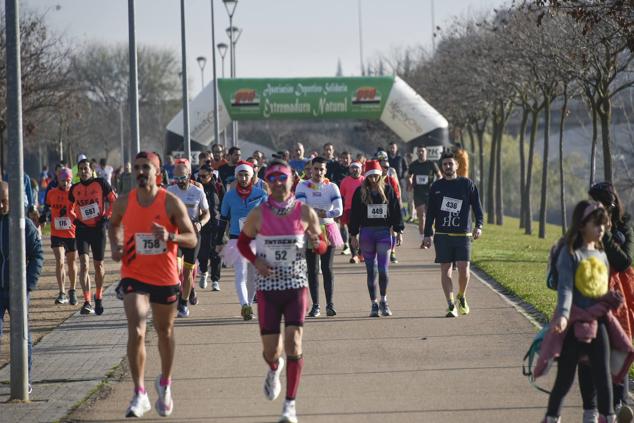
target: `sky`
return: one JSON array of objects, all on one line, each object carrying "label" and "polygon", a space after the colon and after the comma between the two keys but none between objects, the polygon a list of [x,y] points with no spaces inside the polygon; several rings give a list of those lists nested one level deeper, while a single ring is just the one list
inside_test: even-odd
[{"label": "sky", "polygon": [[[236,45],[236,77],[293,77],[334,75],[340,59],[344,75],[353,76],[360,75],[359,8],[361,3],[363,54],[365,62],[406,47],[422,46],[430,50],[432,45],[431,0],[239,0],[234,14],[233,25],[244,29]],[[98,41],[106,43],[128,43],[128,0],[22,0],[20,8],[47,12],[47,22],[55,32],[76,43]],[[136,0],[136,33],[137,45],[143,44],[172,49],[181,57],[180,0]],[[212,49],[210,0],[186,0],[187,63],[191,94],[196,94],[201,88],[201,70],[196,60],[199,55],[208,58],[204,71],[205,84],[212,78],[211,54]],[[452,18],[478,15],[499,6],[505,0],[434,0],[435,24],[442,27],[450,24]],[[216,43],[229,41],[225,31],[229,24],[227,13],[221,0],[214,0]],[[229,76],[229,52],[225,59],[225,76]],[[221,59],[217,53],[217,75],[221,77]]]}]

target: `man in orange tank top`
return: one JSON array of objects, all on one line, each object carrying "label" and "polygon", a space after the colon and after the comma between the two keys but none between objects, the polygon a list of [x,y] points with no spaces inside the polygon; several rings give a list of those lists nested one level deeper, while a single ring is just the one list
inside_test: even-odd
[{"label": "man in orange tank top", "polygon": [[134,395],[126,412],[126,417],[140,417],[151,408],[148,396],[144,386],[146,322],[152,310],[153,325],[158,335],[158,346],[161,359],[161,374],[156,378],[155,385],[158,396],[155,406],[159,415],[166,416],[172,414],[171,379],[175,349],[174,326],[179,288],[179,282],[176,257],[178,247],[193,248],[196,244],[197,238],[185,206],[180,199],[156,185],[156,176],[160,170],[160,163],[157,155],[150,152],[139,152],[132,167],[138,186],[128,194],[120,196],[114,204],[109,229],[109,234],[113,261],[122,262],[121,281],[116,292],[123,297],[125,311],[128,322],[128,360],[135,388]]}]

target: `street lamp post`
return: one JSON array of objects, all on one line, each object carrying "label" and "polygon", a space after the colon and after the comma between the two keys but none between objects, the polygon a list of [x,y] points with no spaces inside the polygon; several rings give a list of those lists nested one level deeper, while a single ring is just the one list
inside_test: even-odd
[{"label": "street lamp post", "polygon": [[[222,74],[222,78],[225,78],[225,68],[224,64],[228,46],[226,43],[221,42],[216,45],[217,48],[221,58]],[[223,145],[226,150],[227,144],[227,132],[225,127],[223,130]]]},{"label": "street lamp post", "polygon": [[189,112],[187,70],[186,32],[185,5],[185,0],[181,0],[181,40],[182,44],[181,48],[182,58],[182,73],[181,77],[182,83],[183,122],[183,136],[185,156],[187,159],[191,161],[191,145],[189,129]]},{"label": "street lamp post", "polygon": [[202,56],[198,56],[196,60],[197,60],[199,67],[201,71],[201,92],[203,88],[204,89],[205,84],[204,79],[204,69],[206,65],[207,60],[206,57]]},{"label": "street lamp post", "polygon": [[223,78],[225,78],[225,71],[224,62],[228,46],[226,43],[218,43],[217,46],[218,51],[221,57],[222,75]]},{"label": "street lamp post", "polygon": [[[222,0],[229,17],[229,28],[227,28],[227,34],[230,40],[230,66],[231,78],[235,78],[236,74],[235,63],[235,46],[242,31],[239,29],[233,26],[233,16],[239,0]],[[232,146],[238,146],[238,127],[237,122],[233,121],[232,124]]]},{"label": "street lamp post", "polygon": [[215,27],[214,4],[214,0],[210,0],[210,9],[211,31],[211,43],[212,65],[213,101],[213,110],[214,132],[214,139],[215,143],[219,143],[219,110],[218,95],[217,72],[217,63],[215,51]]}]

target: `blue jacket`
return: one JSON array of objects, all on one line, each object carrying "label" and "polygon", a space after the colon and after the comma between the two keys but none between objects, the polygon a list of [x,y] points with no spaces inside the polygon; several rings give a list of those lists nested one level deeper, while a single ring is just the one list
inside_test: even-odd
[{"label": "blue jacket", "polygon": [[[35,289],[42,269],[44,258],[38,231],[30,219],[26,218],[25,223],[26,271],[26,277],[27,291],[31,291]],[[0,290],[9,291],[10,285],[9,254],[10,245],[9,234],[9,215],[0,215]]]}]

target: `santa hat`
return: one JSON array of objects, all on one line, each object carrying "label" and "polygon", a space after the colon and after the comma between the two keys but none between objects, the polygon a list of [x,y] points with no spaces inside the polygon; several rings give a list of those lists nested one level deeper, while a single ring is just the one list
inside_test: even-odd
[{"label": "santa hat", "polygon": [[371,175],[382,175],[383,171],[383,170],[379,161],[375,160],[369,160],[365,162],[365,171],[364,176],[367,177]]},{"label": "santa hat", "polygon": [[254,173],[254,169],[252,163],[245,161],[239,161],[236,166],[234,174],[235,174],[236,178],[240,172],[246,171],[249,175],[251,177],[252,177]]}]

